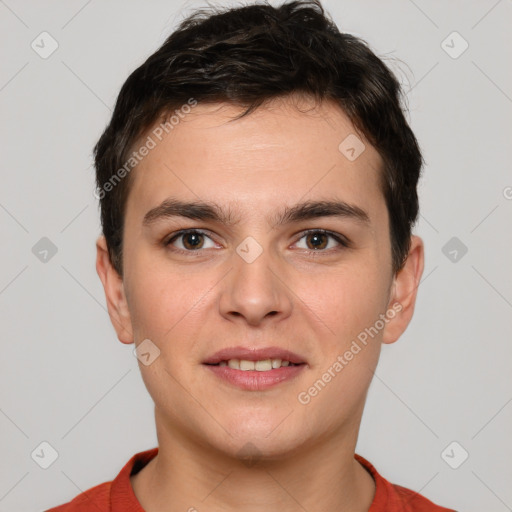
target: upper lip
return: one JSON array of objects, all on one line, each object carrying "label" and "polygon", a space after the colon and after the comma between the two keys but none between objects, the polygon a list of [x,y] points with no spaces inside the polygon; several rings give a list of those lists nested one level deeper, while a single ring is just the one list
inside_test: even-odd
[{"label": "upper lip", "polygon": [[306,362],[304,358],[288,350],[285,350],[278,347],[252,348],[240,346],[223,349],[215,353],[206,359],[202,364],[217,364],[222,361],[227,361],[231,359],[235,359],[253,361],[257,361],[269,359],[279,359],[288,361],[295,364],[305,363]]}]

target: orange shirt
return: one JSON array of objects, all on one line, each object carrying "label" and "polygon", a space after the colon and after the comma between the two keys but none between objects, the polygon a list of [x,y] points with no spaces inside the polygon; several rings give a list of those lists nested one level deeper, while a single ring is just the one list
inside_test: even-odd
[{"label": "orange shirt", "polygon": [[[134,494],[129,477],[142,469],[158,452],[158,447],[136,454],[129,460],[114,480],[100,484],[76,496],[72,501],[48,510],[45,512],[145,512]],[[383,478],[370,463],[359,455],[355,454],[355,458],[369,471],[375,481],[376,487],[374,499],[368,512],[456,512],[452,509],[448,509],[438,506],[420,495],[412,491],[397,485],[393,485]]]}]

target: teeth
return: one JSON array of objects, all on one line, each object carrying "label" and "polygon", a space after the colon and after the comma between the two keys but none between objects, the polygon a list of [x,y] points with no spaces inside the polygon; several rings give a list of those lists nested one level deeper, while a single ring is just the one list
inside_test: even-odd
[{"label": "teeth", "polygon": [[240,360],[240,370],[246,371],[249,370],[254,370],[255,368],[255,363],[254,361]]},{"label": "teeth", "polygon": [[228,366],[233,369],[240,369],[240,361],[236,359],[230,359],[228,362]]},{"label": "teeth", "polygon": [[255,361],[232,359],[227,361],[223,361],[219,362],[218,366],[227,366],[232,369],[235,369],[245,371],[268,371],[282,367],[286,367],[290,365],[290,362],[286,360],[276,359],[270,359]]},{"label": "teeth", "polygon": [[272,361],[269,359],[265,360],[255,362],[255,370],[260,371],[268,371],[272,369]]}]

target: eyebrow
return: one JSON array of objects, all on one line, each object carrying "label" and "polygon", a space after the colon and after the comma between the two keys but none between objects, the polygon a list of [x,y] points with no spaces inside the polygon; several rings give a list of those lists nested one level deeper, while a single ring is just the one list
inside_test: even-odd
[{"label": "eyebrow", "polygon": [[[281,212],[269,217],[269,224],[276,226],[324,217],[334,217],[351,219],[368,226],[371,222],[368,213],[359,207],[342,201],[321,200],[319,201],[307,201],[291,206],[285,206]],[[230,226],[237,224],[241,219],[235,216],[231,209],[224,211],[217,203],[197,201],[188,202],[173,198],[168,198],[159,205],[148,211],[144,216],[142,224],[147,227],[161,220],[176,217],[182,217],[197,220],[209,220]]]}]

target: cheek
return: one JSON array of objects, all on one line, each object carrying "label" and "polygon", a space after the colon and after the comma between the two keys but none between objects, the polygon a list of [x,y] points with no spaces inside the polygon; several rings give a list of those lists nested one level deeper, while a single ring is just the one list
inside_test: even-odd
[{"label": "cheek", "polygon": [[300,407],[305,407],[304,411],[322,411],[322,413],[305,415],[304,420],[314,430],[317,426],[314,418],[321,417],[323,427],[328,430],[338,428],[341,414],[345,422],[357,416],[378,362],[381,345],[382,330],[372,330],[386,306],[386,289],[387,284],[378,272],[374,271],[369,266],[357,269],[353,267],[325,278],[317,282],[319,292],[312,297],[312,302],[308,304],[331,330],[330,335],[319,338],[316,348],[321,354],[305,386],[300,390],[302,394],[296,397]]},{"label": "cheek", "polygon": [[201,298],[208,288],[204,282],[201,285],[198,277],[189,275],[185,272],[176,273],[169,269],[165,273],[149,266],[131,274],[130,312],[134,331],[145,337],[164,343],[180,329],[180,325],[189,324],[196,313],[195,309],[201,308]]},{"label": "cheek", "polygon": [[374,266],[366,265],[357,266],[353,265],[308,281],[308,287],[302,287],[298,295],[305,298],[305,302],[330,329],[329,330],[339,346],[348,343],[362,330],[374,324],[387,305],[387,282]]}]

